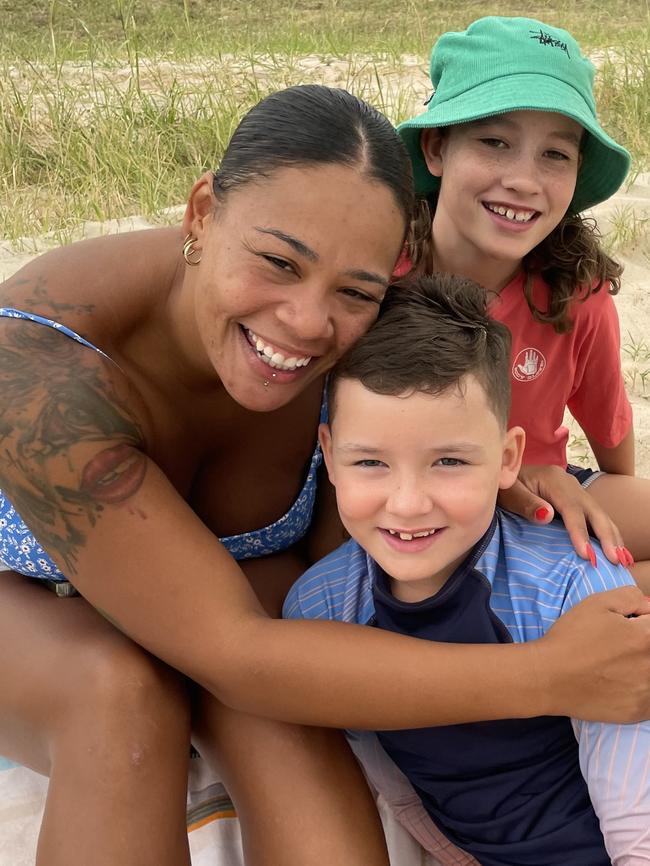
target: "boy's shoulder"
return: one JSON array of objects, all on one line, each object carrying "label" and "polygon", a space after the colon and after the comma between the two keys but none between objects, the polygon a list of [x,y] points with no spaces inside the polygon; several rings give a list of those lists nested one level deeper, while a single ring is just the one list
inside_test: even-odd
[{"label": "boy's shoulder", "polygon": [[285,618],[331,619],[352,622],[367,622],[373,614],[372,596],[368,566],[367,554],[355,540],[351,539],[311,566],[291,588],[284,603],[283,614]]},{"label": "boy's shoulder", "polygon": [[507,547],[512,547],[520,549],[522,553],[526,550],[534,551],[541,549],[549,549],[555,556],[578,560],[580,559],[573,546],[564,524],[558,518],[545,525],[533,523],[526,518],[498,507],[496,508],[497,524],[500,533],[499,543]]},{"label": "boy's shoulder", "polygon": [[[545,525],[533,524],[521,517],[497,508],[498,537],[496,546],[492,545],[491,558],[486,558],[484,565],[493,570],[495,579],[505,576],[510,583],[522,588],[527,585],[541,589],[550,604],[552,597],[564,606],[572,598],[576,601],[591,594],[635,583],[625,567],[609,563],[596,539],[590,539],[596,556],[596,567],[578,555],[561,520],[555,520]],[[506,575],[497,574],[505,566]]]}]

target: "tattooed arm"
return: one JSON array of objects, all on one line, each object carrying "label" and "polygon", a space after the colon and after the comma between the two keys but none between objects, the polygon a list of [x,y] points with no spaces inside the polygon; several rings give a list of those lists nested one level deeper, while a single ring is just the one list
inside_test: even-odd
[{"label": "tattooed arm", "polygon": [[[429,643],[342,623],[271,620],[265,616],[241,570],[147,455],[141,420],[124,374],[105,358],[40,325],[5,320],[0,323],[0,484],[38,539],[89,602],[145,648],[205,686],[226,703],[248,712],[292,721],[341,727],[398,728],[550,713],[626,721],[650,711],[650,622],[624,619],[594,597],[587,615],[570,612],[564,629],[556,627],[537,644],[471,647]],[[620,590],[616,604],[623,613],[646,612],[637,590]]]},{"label": "tattooed arm", "polygon": [[0,387],[2,391],[0,486],[42,544],[59,563],[67,577],[75,576],[77,550],[86,540],[88,528],[93,527],[107,504],[118,504],[138,488],[146,469],[143,435],[136,420],[114,387],[110,376],[102,375],[102,369],[110,362],[90,357],[93,363],[84,363],[89,352],[55,330],[23,320],[3,320],[4,341],[0,349]]}]

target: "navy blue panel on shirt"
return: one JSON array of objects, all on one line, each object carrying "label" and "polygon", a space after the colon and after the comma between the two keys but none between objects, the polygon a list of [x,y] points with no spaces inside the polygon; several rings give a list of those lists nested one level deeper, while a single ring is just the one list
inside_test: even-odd
[{"label": "navy blue panel on shirt", "polygon": [[[483,866],[607,866],[611,864],[578,762],[578,747],[568,718],[541,717],[408,730],[377,732],[383,747],[415,788],[432,819],[455,844],[472,854]],[[503,643],[512,640],[506,627],[490,609],[491,584],[474,566],[487,540],[481,540],[470,557],[434,597],[413,605],[393,598],[387,577],[375,564],[373,585],[376,625],[383,629],[435,641],[463,643]],[[494,531],[494,523],[486,538]]]}]

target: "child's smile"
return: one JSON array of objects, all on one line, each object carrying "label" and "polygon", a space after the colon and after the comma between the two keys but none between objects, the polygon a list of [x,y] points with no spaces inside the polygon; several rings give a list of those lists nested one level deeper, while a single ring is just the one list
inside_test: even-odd
[{"label": "child's smile", "polygon": [[430,171],[441,177],[441,187],[433,223],[433,236],[437,269],[465,274],[494,289],[510,279],[524,257],[556,227],[566,212],[573,196],[577,177],[582,129],[577,122],[561,114],[536,111],[516,111],[474,122],[461,124],[442,131],[428,130],[423,133],[422,146]]},{"label": "child's smile", "polygon": [[471,374],[450,390],[436,396],[416,391],[399,397],[376,394],[357,381],[342,379],[337,386],[332,427],[321,426],[321,439],[330,477],[336,489],[338,507],[343,524],[354,538],[391,577],[394,595],[413,602],[436,593],[488,528],[493,516],[498,489],[515,481],[511,466],[513,455],[516,463],[522,436],[520,429],[505,432],[489,405],[482,385]]},{"label": "child's smile", "polygon": [[521,227],[523,229],[539,216],[539,211],[518,208],[507,203],[482,202],[485,208],[497,217],[499,217],[506,221],[506,225],[509,223],[515,225],[512,227]]}]

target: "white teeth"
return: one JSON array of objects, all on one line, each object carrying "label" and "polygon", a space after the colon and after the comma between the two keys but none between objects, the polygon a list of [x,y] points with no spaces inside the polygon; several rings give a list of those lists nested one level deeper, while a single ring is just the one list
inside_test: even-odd
[{"label": "white teeth", "polygon": [[410,541],[416,538],[420,538],[427,537],[431,535],[435,534],[436,529],[429,530],[425,530],[411,533],[407,532],[402,532],[390,529],[387,530],[391,535],[398,536],[401,540]]},{"label": "white teeth", "polygon": [[536,211],[525,210],[527,211],[518,211],[498,205],[486,204],[486,207],[493,212],[505,217],[509,220],[519,222],[528,222],[534,215]]},{"label": "white teeth", "polygon": [[273,347],[267,344],[249,329],[245,329],[251,345],[256,349],[261,360],[273,368],[290,371],[300,367],[307,366],[311,360],[311,356],[302,357],[300,358],[293,356],[287,359]]}]

